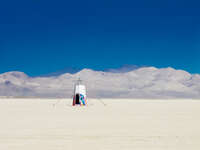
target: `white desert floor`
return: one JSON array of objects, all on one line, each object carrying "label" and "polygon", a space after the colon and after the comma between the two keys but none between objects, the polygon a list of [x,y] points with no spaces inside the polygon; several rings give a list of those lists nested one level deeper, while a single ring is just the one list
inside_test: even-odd
[{"label": "white desert floor", "polygon": [[200,101],[196,100],[128,100],[122,99],[114,100],[102,100],[107,105],[105,105],[99,100],[90,99],[88,107],[71,107],[71,100],[45,99],[0,99],[0,150],[84,150],[200,150]]}]

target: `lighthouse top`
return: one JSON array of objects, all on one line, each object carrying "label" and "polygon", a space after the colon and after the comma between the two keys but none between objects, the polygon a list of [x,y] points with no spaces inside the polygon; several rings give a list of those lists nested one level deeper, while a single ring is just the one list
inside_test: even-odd
[{"label": "lighthouse top", "polygon": [[82,80],[80,78],[76,81],[76,85],[81,85],[82,84]]}]

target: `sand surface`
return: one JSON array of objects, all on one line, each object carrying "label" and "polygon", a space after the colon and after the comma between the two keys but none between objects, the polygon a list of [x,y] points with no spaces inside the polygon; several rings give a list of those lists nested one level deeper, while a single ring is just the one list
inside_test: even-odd
[{"label": "sand surface", "polygon": [[88,107],[71,107],[71,100],[45,99],[0,99],[0,150],[83,150],[200,150],[200,100],[127,100],[123,99],[119,100],[103,100],[104,104],[98,100],[90,99]]}]

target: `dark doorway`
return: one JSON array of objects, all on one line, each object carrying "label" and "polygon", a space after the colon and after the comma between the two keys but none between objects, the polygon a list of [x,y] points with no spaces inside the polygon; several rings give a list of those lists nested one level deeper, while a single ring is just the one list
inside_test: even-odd
[{"label": "dark doorway", "polygon": [[79,94],[76,94],[76,104],[80,104],[79,98]]}]

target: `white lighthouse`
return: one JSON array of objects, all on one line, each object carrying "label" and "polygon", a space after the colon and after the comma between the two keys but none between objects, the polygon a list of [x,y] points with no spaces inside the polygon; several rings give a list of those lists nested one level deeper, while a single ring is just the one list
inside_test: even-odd
[{"label": "white lighthouse", "polygon": [[82,85],[82,79],[81,81],[79,77],[79,81],[78,79],[74,86],[74,91],[73,100],[73,104],[72,104],[73,106],[78,105],[82,105],[80,106],[85,105],[86,105],[86,97],[87,99],[86,94],[86,87],[83,83]]}]

